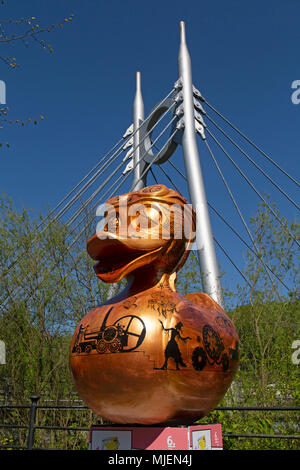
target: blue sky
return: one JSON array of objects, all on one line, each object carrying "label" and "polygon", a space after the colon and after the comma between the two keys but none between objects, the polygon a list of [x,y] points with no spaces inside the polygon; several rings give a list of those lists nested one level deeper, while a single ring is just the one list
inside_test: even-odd
[{"label": "blue sky", "polygon": [[[2,47],[1,55],[15,57],[20,66],[12,71],[0,62],[0,79],[6,82],[10,119],[45,118],[38,125],[28,124],[24,126],[7,125],[1,130],[0,141],[9,141],[10,147],[0,149],[0,191],[11,197],[18,208],[25,206],[44,213],[48,207],[54,207],[119,139],[121,135],[131,123],[136,70],[141,71],[143,96],[146,114],[169,92],[178,77],[177,62],[179,43],[179,21],[185,20],[188,45],[192,59],[193,83],[213,105],[227,117],[289,173],[299,180],[300,106],[292,103],[292,82],[300,79],[299,45],[300,41],[299,15],[300,4],[299,0],[271,1],[212,0],[208,2],[169,0],[148,2],[133,0],[120,1],[82,0],[6,0],[0,11],[1,19],[14,19],[35,16],[34,23],[42,27],[61,22],[66,17],[74,13],[73,21],[42,37],[55,51],[51,54],[32,41],[27,49],[18,41]],[[247,239],[244,229],[200,139],[199,149],[208,199]],[[215,146],[211,145],[247,221],[255,213],[258,199]],[[232,153],[243,170],[253,181],[261,193],[268,192],[286,218],[293,220],[297,210],[238,154]],[[252,149],[251,156],[294,200],[299,201],[296,186]],[[239,246],[232,234],[212,215],[213,232],[242,269]],[[169,170],[171,176],[178,187],[186,194],[185,182]],[[239,278],[218,251],[218,258],[230,275]],[[171,160],[183,168],[181,152],[177,151]],[[168,184],[159,169],[156,173],[162,183]],[[218,138],[218,133],[210,124],[210,128]],[[250,147],[244,144],[244,149],[250,153]],[[226,149],[231,152],[231,145],[226,143]]]}]

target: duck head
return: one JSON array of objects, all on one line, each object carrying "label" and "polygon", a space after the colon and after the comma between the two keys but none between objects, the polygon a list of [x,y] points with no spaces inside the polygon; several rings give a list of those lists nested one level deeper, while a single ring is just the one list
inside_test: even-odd
[{"label": "duck head", "polygon": [[97,276],[104,282],[113,283],[117,282],[137,269],[153,263],[157,272],[171,274],[178,271],[182,267],[186,260],[195,237],[195,212],[184,197],[177,192],[162,185],[154,185],[110,199],[106,202],[103,222],[101,228],[87,243],[87,251],[91,258],[98,262],[94,267]]}]

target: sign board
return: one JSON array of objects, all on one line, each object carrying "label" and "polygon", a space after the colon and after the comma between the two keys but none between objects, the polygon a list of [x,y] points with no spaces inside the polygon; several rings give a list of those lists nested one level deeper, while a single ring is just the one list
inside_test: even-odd
[{"label": "sign board", "polygon": [[0,364],[6,364],[6,352],[5,345],[4,341],[0,340]]},{"label": "sign board", "polygon": [[221,424],[214,424],[212,425],[191,426],[188,428],[189,432],[189,438],[190,450],[223,450]]},{"label": "sign board", "polygon": [[92,426],[90,430],[90,438],[89,449],[92,450],[172,450],[223,450],[221,424],[215,424],[213,425],[198,425],[187,427],[140,427]]}]

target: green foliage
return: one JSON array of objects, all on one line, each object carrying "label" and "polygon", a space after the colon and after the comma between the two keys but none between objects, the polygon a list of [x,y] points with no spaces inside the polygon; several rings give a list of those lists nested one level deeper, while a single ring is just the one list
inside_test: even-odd
[{"label": "green foliage", "polygon": [[93,271],[92,263],[85,251],[85,238],[72,245],[72,238],[64,225],[53,222],[47,226],[47,222],[37,231],[40,220],[36,220],[28,211],[16,212],[11,201],[4,197],[0,201],[0,215],[1,219],[0,234],[1,251],[0,256],[0,301],[2,305],[0,312],[0,337],[6,344],[7,364],[0,368],[0,389],[9,388],[9,393],[16,402],[21,402],[32,394],[41,394],[57,400],[71,393],[73,389],[68,368],[68,353],[70,338],[79,320],[93,307],[105,300],[108,288],[98,280]]},{"label": "green foliage", "polygon": [[187,260],[182,269],[178,273],[178,277],[176,283],[176,287],[178,291],[181,295],[191,292],[201,292],[201,280],[199,272],[199,267],[197,255],[194,251],[191,251]]},{"label": "green foliage", "polygon": [[[298,412],[260,411],[222,411],[214,410],[198,424],[221,423],[223,436],[223,446],[225,450],[299,450],[299,439],[285,439],[278,436],[299,434]],[[258,435],[275,435],[279,437],[259,437]]]}]

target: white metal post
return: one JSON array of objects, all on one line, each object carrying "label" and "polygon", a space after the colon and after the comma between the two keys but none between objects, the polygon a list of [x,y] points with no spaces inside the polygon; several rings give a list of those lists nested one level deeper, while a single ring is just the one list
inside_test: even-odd
[{"label": "white metal post", "polygon": [[186,174],[188,182],[188,186],[191,202],[197,214],[197,249],[202,282],[202,287],[205,293],[211,296],[220,306],[224,308],[224,302],[220,279],[219,271],[212,232],[205,191],[196,138],[194,106],[192,75],[191,61],[186,42],[185,24],[182,20],[180,23],[180,44],[178,60],[178,64],[179,76],[182,81],[183,104],[184,110],[184,129],[182,137],[182,143]]},{"label": "white metal post", "polygon": [[132,190],[138,190],[145,186],[146,175],[141,180],[142,169],[142,165],[139,164],[141,156],[140,135],[140,131],[138,130],[140,126],[144,120],[144,105],[142,97],[141,86],[141,74],[138,70],[136,73],[136,92],[133,107],[133,129],[134,133],[133,152],[133,181]]}]

